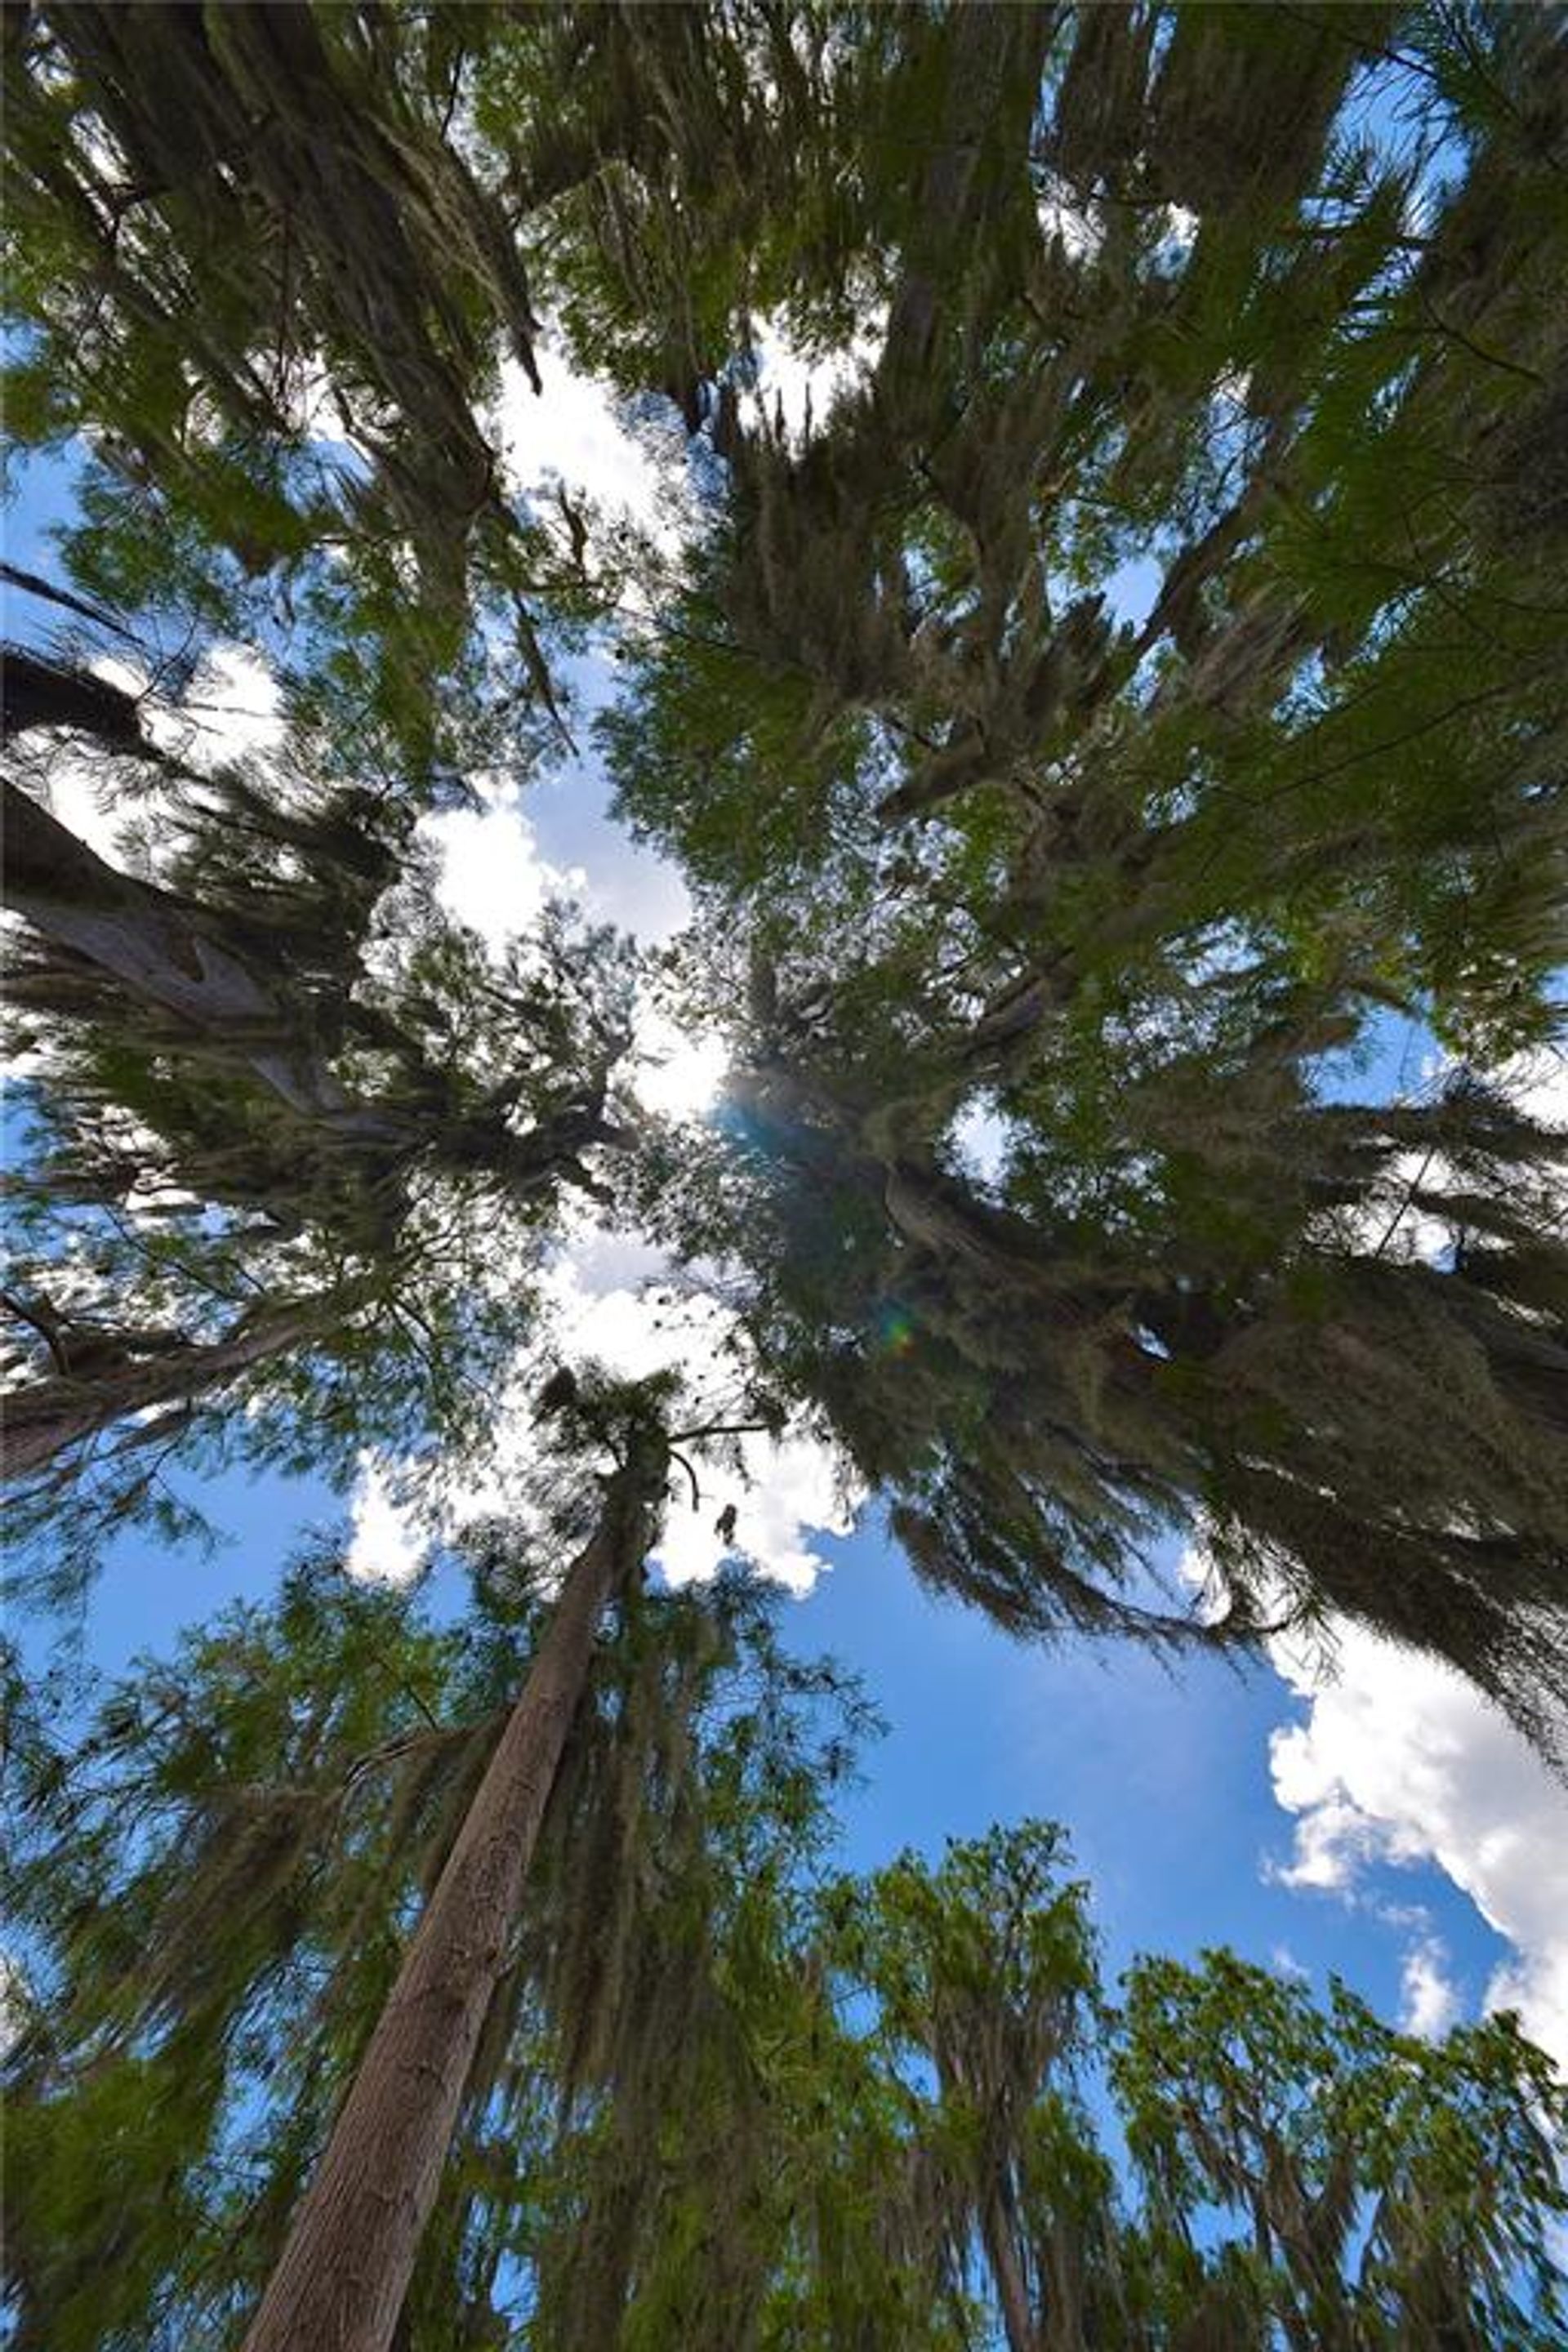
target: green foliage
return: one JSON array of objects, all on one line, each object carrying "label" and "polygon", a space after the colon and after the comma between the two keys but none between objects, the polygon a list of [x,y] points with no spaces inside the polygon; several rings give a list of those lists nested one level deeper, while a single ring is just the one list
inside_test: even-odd
[{"label": "green foliage", "polygon": [[[458,1457],[482,1437],[494,1386],[530,1327],[529,1286],[559,1186],[604,1193],[586,1155],[626,1143],[612,1091],[629,1034],[635,962],[627,945],[557,905],[499,957],[441,912],[406,801],[345,777],[327,730],[296,724],[280,751],[200,774],[159,759],[100,758],[112,778],[147,794],[140,857],[157,880],[99,861],[54,827],[34,870],[13,853],[13,881],[33,920],[11,956],[10,990],[17,1042],[32,1050],[26,1160],[8,1206],[13,1260],[6,1305],[20,1384],[11,1399],[19,1559],[34,1537],[56,1589],[79,1580],[101,1536],[137,1515],[176,1532],[171,1470],[244,1459],[342,1475],[371,1443],[414,1454],[444,1442]],[[45,797],[57,747],[28,763],[23,814]],[[212,959],[219,977],[194,1004],[180,992]]]},{"label": "green foliage", "polygon": [[[1025,1636],[1117,1630],[1175,1647],[1344,1614],[1446,1656],[1561,1751],[1568,1502],[1563,1142],[1508,1099],[1510,1057],[1557,1034],[1564,897],[1560,669],[1568,56],[1551,12],[1457,6],[867,8],[738,2],[666,8],[35,7],[7,19],[12,429],[31,448],[91,444],[80,518],[60,544],[76,587],[142,634],[170,631],[176,685],[215,635],[267,649],[294,727],[284,761],[203,779],[100,728],[93,781],[143,800],[138,871],[97,866],[25,800],[18,987],[37,1134],[15,1203],[25,1526],[68,1571],[134,1513],[172,1536],[188,1510],[163,1464],[344,1468],[365,1443],[463,1457],[525,1332],[527,1277],[571,1188],[606,1197],[599,1149],[626,1155],[625,1198],[686,1260],[721,1261],[771,1394],[821,1413],[927,1578]],[[1147,1963],[1113,2021],[1055,1834],[1033,1828],[819,1887],[823,1783],[846,1751],[743,1591],[633,1601],[574,1738],[404,2323],[411,2352],[494,2339],[514,2317],[535,2349],[1064,2347],[1545,2345],[1555,2321],[1542,2240],[1562,2204],[1543,2149],[1560,2095],[1500,2021],[1426,2050],[1214,1955],[1196,1971]],[[536,1633],[531,1564],[498,1534],[460,1631],[315,1569],[114,1700],[75,1758],[24,1723],[30,1815],[19,1880],[35,1991],[16,2059],[21,2339],[65,2348],[235,2339]],[[601,732],[624,816],[691,878],[700,918],[667,970],[736,1047],[727,1125],[686,1149],[616,1115],[634,972],[616,943],[556,918],[499,967],[433,908],[417,821],[495,772],[521,780],[568,739],[554,672],[614,639],[626,689]],[[680,570],[571,501],[510,502],[494,439],[502,366],[532,369],[538,301],[582,364],[684,416],[708,530]],[[1391,1019],[1429,1027],[1452,1066],[1422,1100],[1345,1100],[1328,1069],[1374,1051]],[[793,425],[755,392],[763,340],[847,361],[833,407]],[[1121,2196],[1087,2117],[1092,2063],[1109,2059],[1146,2194]],[[1156,1549],[1196,1529],[1212,1561],[1212,1613],[1151,1593]],[[995,1175],[966,1166],[961,1122],[981,1106],[999,1123]]]},{"label": "green foliage", "polygon": [[1562,2284],[1541,2235],[1541,2218],[1562,2210],[1563,2087],[1507,2011],[1431,2042],[1393,2033],[1339,1983],[1325,2011],[1300,1989],[1223,1953],[1208,1953],[1195,1970],[1167,1961],[1141,1961],[1130,1975],[1124,2031],[1113,2062],[1132,2156],[1148,2181],[1158,2226],[1181,2236],[1194,2208],[1212,2204],[1248,2229],[1268,2300],[1292,2341],[1399,2347],[1441,2342],[1473,2347],[1540,2347],[1554,2342],[1563,2321]]},{"label": "green foliage", "polygon": [[[868,1480],[891,1489],[918,1568],[1021,1633],[1142,1625],[1156,1640],[1252,1638],[1270,1620],[1337,1609],[1447,1656],[1561,1754],[1564,1537],[1560,1139],[1507,1105],[1510,1056],[1557,1034],[1563,954],[1558,416],[1568,86],[1556,32],[1525,12],[1373,9],[1254,22],[1240,9],[1173,11],[1167,40],[1130,10],[1081,11],[1047,51],[1038,110],[1007,110],[1033,34],[1025,10],[844,21],[846,93],[864,39],[887,86],[913,94],[921,165],[899,200],[860,180],[888,331],[858,382],[803,430],[722,403],[710,429],[730,467],[730,508],[688,596],[629,648],[626,693],[603,730],[626,814],[700,878],[712,948],[691,958],[697,1000],[731,985],[741,1168],[703,1173],[658,1213],[688,1244],[714,1214],[746,1273],[758,1343],[827,1412]],[[1329,1055],[1373,1055],[1399,1018],[1435,1033],[1452,1067],[1425,1102],[1331,1104],[1320,1083]],[[1196,1525],[1216,1562],[1217,1623],[1135,1606],[1154,1549]],[[983,1105],[1000,1118],[1006,1153],[994,1184],[974,1185],[955,1158],[954,1119]],[[795,166],[828,176],[876,133],[847,94]],[[757,298],[718,230],[733,348],[745,349]],[[651,172],[631,157],[646,238],[674,235]],[[1131,566],[1148,581],[1148,619],[1120,619]],[[747,949],[769,986],[741,1003],[734,971]],[[716,79],[702,103],[742,121]],[[635,275],[606,239],[607,282]]]},{"label": "green foliage", "polygon": [[[1391,2032],[1338,1987],[1329,2007],[1226,1954],[1137,1964],[1120,2015],[1102,1999],[1087,1897],[1057,1828],[1030,1822],[853,1879],[827,1874],[826,1788],[868,1726],[862,1703],[832,1670],[793,1659],[755,1588],[728,1580],[709,1593],[635,1595],[577,1728],[402,2326],[414,2352],[481,2340],[510,2325],[533,2352],[747,2343],[783,2352],[829,2343],[970,2352],[994,2341],[1173,2352],[1194,2342],[1417,2347],[1437,2339],[1544,2352],[1557,2325],[1546,2232],[1564,2206],[1550,2141],[1564,2104],[1546,2062],[1503,2016],[1428,2045]],[[73,1748],[18,1708],[20,2032],[11,2058],[17,2340],[70,2347],[234,2343],[536,1636],[538,1555],[498,1526],[472,1557],[473,1600],[460,1624],[438,1626],[403,1593],[347,1583],[328,1554],[292,1571],[273,1608],[237,1612],[107,1694]],[[1144,2190],[1119,2184],[1092,2118],[1110,2094]]]},{"label": "green foliage", "polygon": [[[273,1606],[235,1611],[107,1694],[74,1748],[23,1718],[14,1907],[26,1982],[8,2104],[16,2153],[9,2256],[24,2344],[226,2343],[271,2263],[299,2192],[526,1666],[542,1620],[540,1554],[498,1528],[473,1556],[473,1599],[459,1625],[437,1626],[405,1592],[351,1583],[328,1552],[292,1570]],[[584,2168],[598,2199],[620,2178],[623,2228],[661,2188],[644,2169],[648,2134],[668,2130],[687,2084],[727,2087],[726,1997],[711,1972],[732,1931],[737,1967],[757,1914],[822,1836],[821,1768],[867,1727],[865,1706],[829,1668],[799,1665],[784,1653],[756,1588],[726,1582],[710,1597],[646,1594],[636,1601],[574,1734],[519,1937],[469,2086],[464,2122],[411,2303],[416,2343],[445,2343],[456,2312],[486,2326],[498,2266],[537,2252],[542,2198],[553,2214]]]}]

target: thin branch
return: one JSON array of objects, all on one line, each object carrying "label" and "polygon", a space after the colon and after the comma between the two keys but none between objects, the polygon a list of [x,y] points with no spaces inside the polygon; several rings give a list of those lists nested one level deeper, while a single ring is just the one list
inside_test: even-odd
[{"label": "thin branch", "polygon": [[694,1511],[700,1508],[700,1489],[696,1472],[689,1461],[672,1444],[669,1448],[670,1458],[679,1464],[685,1471],[690,1482],[692,1493],[692,1505]]},{"label": "thin branch", "polygon": [[58,588],[34,573],[7,562],[0,561],[0,578],[24,592],[68,610],[132,644],[142,644],[134,632],[111,617],[106,611],[67,591]]},{"label": "thin branch", "polygon": [[712,1436],[751,1433],[771,1433],[774,1424],[762,1421],[751,1421],[741,1423],[714,1422],[673,1433],[674,1440],[684,1444],[692,1444]]}]

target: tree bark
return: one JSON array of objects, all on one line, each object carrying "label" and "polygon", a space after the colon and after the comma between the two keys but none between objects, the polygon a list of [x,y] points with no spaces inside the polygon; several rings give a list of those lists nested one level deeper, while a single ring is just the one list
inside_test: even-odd
[{"label": "tree bark", "polygon": [[[136,698],[91,673],[38,657],[23,646],[6,644],[0,660],[0,737],[8,739],[38,729],[62,727],[91,735],[111,751],[145,758],[156,757],[155,748],[143,734]],[[30,574],[0,566],[5,579],[102,620],[79,600],[63,597]]]},{"label": "tree bark", "polygon": [[1029,2305],[1026,2284],[1010,2224],[999,2198],[986,2199],[982,2216],[982,2236],[997,2293],[1008,2352],[1039,2352],[1039,2338]]},{"label": "tree bark", "polygon": [[194,1036],[238,1052],[260,1080],[300,1113],[352,1140],[395,1143],[405,1139],[401,1125],[354,1098],[301,1036],[301,1014],[287,989],[225,942],[222,919],[111,866],[9,779],[4,785],[4,881],[7,906],[46,938],[115,980],[132,996],[187,1022]]},{"label": "tree bark", "polygon": [[244,2344],[244,2352],[389,2352],[425,2226],[435,2200],[483,2021],[504,1968],[535,1845],[570,1726],[584,1695],[602,1614],[638,1566],[651,1538],[668,1460],[664,1441],[646,1434],[608,1484],[596,1531],[569,1569],[551,1624],[400,1970]]},{"label": "tree bark", "polygon": [[[304,1309],[287,1306],[254,1316],[217,1340],[184,1345],[171,1332],[165,1350],[139,1357],[130,1349],[106,1370],[70,1372],[12,1389],[0,1402],[4,1439],[0,1473],[8,1483],[37,1475],[70,1448],[132,1413],[160,1405],[190,1402],[261,1363],[308,1344],[323,1328],[323,1310],[318,1306]],[[112,1330],[101,1336],[102,1345],[112,1346]]]}]

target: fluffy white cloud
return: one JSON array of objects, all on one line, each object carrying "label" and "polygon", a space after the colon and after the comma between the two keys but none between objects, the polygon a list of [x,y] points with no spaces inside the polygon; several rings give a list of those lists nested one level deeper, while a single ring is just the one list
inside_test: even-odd
[{"label": "fluffy white cloud", "polygon": [[[1372,1863],[1435,1863],[1515,1949],[1488,1987],[1488,2005],[1517,2008],[1527,2032],[1568,2069],[1568,1807],[1562,1790],[1518,1732],[1470,1686],[1436,1661],[1403,1652],[1357,1628],[1340,1632],[1336,1673],[1330,1681],[1300,1657],[1276,1651],[1281,1672],[1311,1702],[1308,1721],[1277,1730],[1270,1744],[1275,1797],[1296,1819],[1293,1856],[1277,1874],[1287,1885],[1349,1892]],[[1426,1938],[1414,1948],[1405,1963],[1406,2011],[1415,2030],[1437,2030],[1431,2021],[1450,2016],[1440,1960]]]},{"label": "fluffy white cloud", "polygon": [[1405,2032],[1432,2040],[1440,2039],[1457,2021],[1460,2006],[1458,1991],[1447,1975],[1447,1954],[1440,1939],[1429,1935],[1414,1943],[1405,1954],[1402,1969],[1400,2026]]},{"label": "fluffy white cloud", "polygon": [[368,1450],[361,1454],[359,1479],[353,1502],[352,1539],[344,1564],[347,1574],[362,1581],[402,1586],[409,1582],[424,1565],[429,1538],[396,1492],[386,1465]]},{"label": "fluffy white cloud", "polygon": [[493,952],[510,936],[526,936],[546,899],[558,896],[580,903],[593,919],[654,946],[674,938],[690,920],[691,902],[681,876],[670,863],[634,840],[606,811],[605,781],[594,758],[563,761],[528,786],[526,796],[510,778],[484,775],[474,780],[479,806],[433,813],[421,820],[421,835],[439,851],[442,862],[437,897],[450,915],[479,931]]},{"label": "fluffy white cloud", "polygon": [[730,1057],[724,1041],[712,1032],[684,1029],[658,1007],[648,1003],[639,1011],[634,1034],[634,1064],[630,1082],[645,1108],[670,1118],[699,1117],[713,1104],[721,1090]]},{"label": "fluffy white cloud", "polygon": [[[740,1466],[702,1467],[703,1448],[696,1448],[700,1488],[694,1507],[685,1508],[685,1497],[672,1505],[656,1556],[671,1583],[680,1584],[710,1577],[731,1549],[752,1559],[761,1573],[801,1597],[809,1592],[828,1564],[807,1538],[814,1534],[846,1535],[855,1515],[842,1490],[838,1468],[830,1448],[804,1427],[777,1440],[752,1433],[740,1440]],[[730,1504],[737,1510],[733,1542],[726,1544],[717,1533],[717,1516]]]},{"label": "fluffy white cloud", "polygon": [[951,1138],[963,1169],[984,1184],[993,1183],[999,1178],[1009,1141],[1008,1124],[999,1111],[993,1097],[983,1094],[972,1097],[954,1120]]},{"label": "fluffy white cloud", "polygon": [[1184,206],[1173,205],[1165,207],[1162,225],[1163,234],[1157,252],[1161,259],[1178,260],[1184,257],[1196,238],[1201,225],[1198,214]]},{"label": "fluffy white cloud", "polygon": [[[840,1465],[832,1449],[808,1427],[796,1425],[776,1441],[763,1432],[747,1432],[732,1444],[699,1442],[683,1448],[698,1476],[696,1501],[680,1470],[656,1557],[672,1583],[702,1580],[716,1571],[728,1549],[715,1523],[728,1504],[737,1511],[734,1544],[763,1574],[797,1593],[808,1591],[826,1564],[806,1538],[813,1532],[848,1533],[854,1505],[842,1489]],[[682,1372],[684,1398],[679,1416],[689,1424],[745,1419],[743,1364],[730,1312],[711,1292],[663,1286],[593,1287],[595,1263],[591,1245],[563,1259],[552,1276],[555,1328],[568,1361],[591,1357],[622,1378],[641,1378],[666,1369]]]},{"label": "fluffy white cloud", "polygon": [[482,807],[445,810],[421,818],[419,831],[439,852],[441,863],[436,895],[445,912],[479,933],[492,952],[499,951],[510,938],[526,935],[534,927],[548,898],[580,894],[586,879],[579,869],[556,867],[542,855],[534,827],[521,811],[515,785],[479,782]]},{"label": "fluffy white cloud", "polygon": [[535,347],[542,391],[536,394],[515,361],[503,366],[500,393],[489,423],[510,491],[535,502],[546,498],[555,483],[591,499],[609,520],[623,519],[651,533],[667,553],[678,552],[691,527],[692,518],[685,468],[685,436],[672,407],[665,422],[647,415],[632,430],[624,403],[607,382],[579,373],[548,341]]},{"label": "fluffy white cloud", "polygon": [[[689,1427],[744,1421],[745,1360],[731,1316],[714,1292],[674,1282],[668,1259],[645,1240],[584,1224],[542,1284],[544,1324],[539,1341],[494,1404],[491,1453],[457,1482],[441,1473],[412,1482],[406,1469],[364,1457],[354,1500],[350,1572],[404,1580],[418,1570],[437,1537],[483,1516],[505,1513],[529,1519],[528,1472],[539,1450],[533,1402],[549,1361],[595,1362],[621,1379],[639,1379],[668,1370],[682,1375],[677,1422]],[[810,1539],[815,1533],[847,1534],[858,1498],[847,1492],[837,1454],[812,1427],[798,1422],[776,1440],[758,1430],[681,1445],[698,1484],[694,1500],[688,1470],[675,1465],[668,1521],[654,1556],[672,1584],[705,1580],[732,1549],[752,1560],[760,1573],[802,1595],[827,1565]],[[716,1522],[731,1504],[737,1514],[732,1543],[721,1538]]]},{"label": "fluffy white cloud", "polygon": [[104,789],[103,770],[96,756],[65,741],[51,744],[46,758],[38,762],[35,790],[58,822],[101,856],[113,862],[119,856],[124,821],[124,802]]}]

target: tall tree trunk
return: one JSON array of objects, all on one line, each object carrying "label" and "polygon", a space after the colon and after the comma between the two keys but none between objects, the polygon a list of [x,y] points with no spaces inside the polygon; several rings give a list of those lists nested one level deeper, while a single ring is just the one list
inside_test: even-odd
[{"label": "tall tree trunk", "polygon": [[227,1047],[295,1110],[350,1139],[376,1143],[406,1141],[403,1124],[363,1104],[347,1091],[309,1042],[308,1018],[281,979],[259,970],[231,944],[234,923],[112,866],[21,788],[7,779],[4,786],[4,880],[7,906],[47,939],[110,976],[132,996],[187,1022],[195,1038]]},{"label": "tall tree trunk", "polygon": [[608,1484],[595,1532],[569,1569],[552,1620],[403,1964],[246,2340],[243,2352],[387,2352],[438,2186],[483,2021],[504,1968],[539,1831],[571,1724],[584,1695],[602,1614],[638,1566],[652,1538],[668,1462],[665,1442],[646,1433]]},{"label": "tall tree trunk", "polygon": [[[0,1475],[8,1482],[35,1476],[75,1446],[132,1414],[159,1406],[192,1403],[258,1365],[303,1347],[323,1332],[329,1309],[335,1318],[355,1302],[347,1291],[322,1305],[285,1306],[245,1318],[219,1340],[184,1344],[172,1332],[163,1351],[138,1355],[130,1342],[120,1359],[72,1373],[68,1348],[59,1376],[16,1387],[0,1401]],[[112,1330],[95,1335],[101,1351],[114,1348]]]},{"label": "tall tree trunk", "polygon": [[1039,2337],[1030,2308],[1026,2284],[1010,2221],[999,2195],[986,2199],[983,2209],[981,2232],[1000,2305],[1008,2352],[1039,2352]]}]

